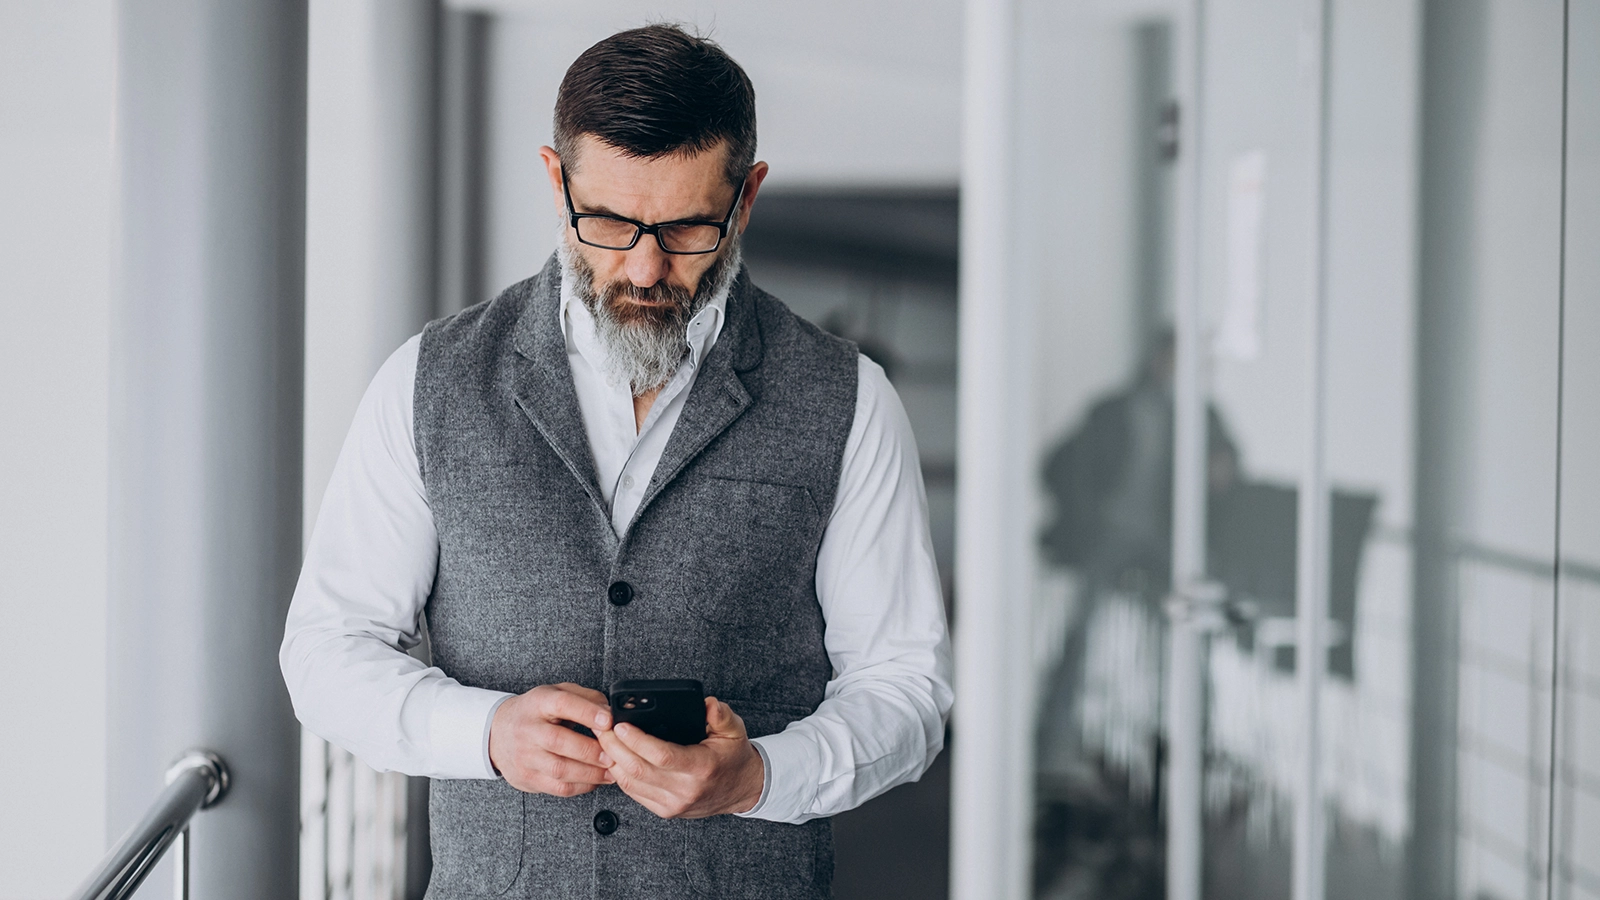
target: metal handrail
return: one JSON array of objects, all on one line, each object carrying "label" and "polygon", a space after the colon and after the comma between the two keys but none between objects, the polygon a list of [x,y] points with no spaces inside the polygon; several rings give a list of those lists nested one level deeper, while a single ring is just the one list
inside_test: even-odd
[{"label": "metal handrail", "polygon": [[188,897],[188,824],[197,811],[215,805],[226,794],[229,784],[229,772],[222,758],[207,750],[195,749],[187,752],[167,770],[165,788],[142,818],[104,858],[95,871],[72,896],[76,900],[123,900],[138,888],[170,847],[177,843],[176,893],[179,898]]}]

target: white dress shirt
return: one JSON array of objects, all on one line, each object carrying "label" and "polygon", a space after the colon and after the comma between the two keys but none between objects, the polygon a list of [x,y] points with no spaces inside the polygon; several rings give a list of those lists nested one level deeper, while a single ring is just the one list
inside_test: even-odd
[{"label": "white dress shirt", "polygon": [[[437,566],[438,539],[416,456],[412,405],[420,337],[412,337],[385,362],[362,399],[325,493],[290,610],[279,660],[298,716],[307,729],[348,750],[374,768],[442,778],[492,778],[487,735],[495,711],[510,694],[466,686],[405,652],[421,640],[422,618]],[[824,643],[835,671],[818,710],[779,733],[752,740],[763,758],[766,779],[760,800],[745,816],[794,823],[847,810],[924,772],[943,746],[943,728],[952,700],[949,644],[914,437],[900,401],[880,367],[862,356],[854,421],[845,448],[837,498],[819,550],[815,586],[825,621]],[[719,336],[725,316],[725,291],[692,318],[687,335],[689,353],[636,431],[630,387],[611,378],[591,315],[564,280],[560,308],[574,385],[601,488],[619,535],[632,519],[690,391],[700,364]]]}]

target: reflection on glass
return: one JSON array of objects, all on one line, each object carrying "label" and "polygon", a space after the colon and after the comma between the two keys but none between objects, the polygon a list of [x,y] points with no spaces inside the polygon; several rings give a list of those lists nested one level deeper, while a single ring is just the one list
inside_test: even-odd
[{"label": "reflection on glass", "polygon": [[[1046,455],[1042,475],[1052,515],[1040,538],[1046,564],[1076,573],[1077,588],[1060,660],[1046,688],[1037,759],[1040,786],[1039,879],[1042,887],[1067,868],[1092,869],[1073,876],[1096,884],[1101,896],[1160,896],[1162,880],[1158,781],[1162,749],[1161,710],[1164,617],[1161,604],[1170,587],[1173,455],[1173,334],[1159,331],[1132,383],[1094,403],[1080,425]],[[1214,408],[1210,416],[1209,476],[1213,495],[1230,491],[1238,476],[1238,454]]]},{"label": "reflection on glass", "polygon": [[[1296,652],[1297,508],[1307,446],[1321,444],[1330,484],[1328,614],[1320,757],[1328,897],[1365,899],[1600,897],[1600,807],[1594,736],[1600,717],[1600,493],[1597,253],[1600,216],[1596,43],[1600,3],[1335,4],[1328,133],[1327,280],[1327,417],[1321,434],[1306,435],[1312,200],[1309,95],[1295,50],[1303,9],[1256,0],[1205,3],[1198,292],[1209,321],[1206,567],[1223,609],[1211,626],[1205,673],[1205,897],[1288,897],[1292,816],[1303,778]],[[1060,152],[1020,171],[1052,239],[1023,228],[1040,263],[1037,359],[1040,517],[1034,630],[1037,700],[1034,894],[1041,897],[1164,897],[1164,602],[1171,589],[1173,433],[1171,339],[1170,146],[1162,141],[1172,52],[1165,26],[1072,4],[1023,30],[1079,59],[1071,79],[1024,53],[1023,134]],[[1052,111],[1075,116],[1073,129],[1027,121]]]},{"label": "reflection on glass", "polygon": [[1172,338],[1163,325],[1171,320],[1172,162],[1171,27],[1166,23],[1094,3],[1023,3],[1020,97],[1024,144],[1047,152],[1024,152],[1019,178],[1030,186],[1017,231],[1023,288],[1038,298],[1037,358],[1039,505],[1038,589],[1032,634],[1037,726],[1033,887],[1038,896],[1162,897],[1164,893],[1164,847],[1159,794],[1162,642],[1160,612],[1170,568],[1172,449]]}]

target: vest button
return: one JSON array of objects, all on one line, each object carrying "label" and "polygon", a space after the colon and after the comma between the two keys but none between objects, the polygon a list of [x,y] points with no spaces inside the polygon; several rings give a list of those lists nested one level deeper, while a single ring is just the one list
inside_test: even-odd
[{"label": "vest button", "polygon": [[596,814],[593,820],[594,831],[603,836],[609,836],[617,830],[619,821],[615,813],[609,810],[602,810]]},{"label": "vest button", "polygon": [[633,598],[633,590],[630,584],[624,581],[618,581],[611,584],[608,590],[608,598],[610,603],[616,606],[624,606],[630,603]]}]

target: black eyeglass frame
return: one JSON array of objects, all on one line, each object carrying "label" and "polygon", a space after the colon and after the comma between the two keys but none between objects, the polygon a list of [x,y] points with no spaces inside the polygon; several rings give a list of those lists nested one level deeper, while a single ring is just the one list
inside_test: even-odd
[{"label": "black eyeglass frame", "polygon": [[[741,182],[729,211],[720,222],[700,219],[685,219],[651,224],[647,224],[621,216],[593,213],[580,213],[575,210],[570,193],[570,188],[564,166],[561,171],[563,192],[571,227],[581,243],[603,249],[625,251],[633,249],[643,234],[653,234],[662,252],[673,255],[702,255],[715,252],[726,238],[740,205],[745,184]],[[716,227],[720,233],[716,244],[705,250],[672,250],[667,247],[661,235],[661,228],[687,225]],[[625,246],[613,246],[597,243],[584,239],[578,226],[579,220],[584,218],[603,219],[625,223],[634,226],[635,232],[632,240]]]}]

